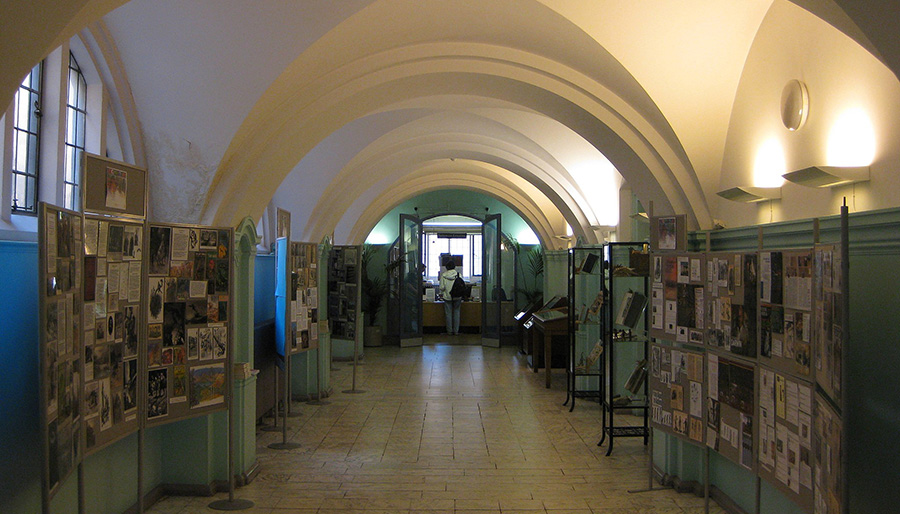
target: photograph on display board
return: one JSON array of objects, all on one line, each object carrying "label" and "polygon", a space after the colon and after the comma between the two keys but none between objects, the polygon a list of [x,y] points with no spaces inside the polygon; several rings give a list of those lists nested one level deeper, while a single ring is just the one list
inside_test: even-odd
[{"label": "photograph on display board", "polygon": [[704,310],[706,293],[702,271],[705,261],[705,255],[696,253],[674,254],[653,254],[651,261],[650,309],[651,334],[656,338],[684,343],[703,344],[706,319]]},{"label": "photograph on display board", "polygon": [[223,403],[226,382],[225,365],[221,363],[216,364],[192,366],[190,369],[190,402],[191,408],[200,408]]}]

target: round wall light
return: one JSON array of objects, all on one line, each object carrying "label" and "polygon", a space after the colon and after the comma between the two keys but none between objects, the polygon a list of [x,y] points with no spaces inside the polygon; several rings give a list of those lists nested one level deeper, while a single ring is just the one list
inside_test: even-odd
[{"label": "round wall light", "polygon": [[798,80],[791,80],[786,85],[783,90],[781,98],[781,115],[784,126],[791,131],[795,131],[803,126],[808,116],[809,102],[808,91],[806,85]]}]

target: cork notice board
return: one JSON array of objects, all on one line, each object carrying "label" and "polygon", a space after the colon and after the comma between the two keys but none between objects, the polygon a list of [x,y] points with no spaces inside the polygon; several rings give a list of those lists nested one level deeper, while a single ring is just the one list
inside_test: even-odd
[{"label": "cork notice board", "polygon": [[83,160],[82,206],[85,213],[107,214],[124,217],[146,218],[147,194],[147,171],[125,163],[90,154],[85,152]]}]

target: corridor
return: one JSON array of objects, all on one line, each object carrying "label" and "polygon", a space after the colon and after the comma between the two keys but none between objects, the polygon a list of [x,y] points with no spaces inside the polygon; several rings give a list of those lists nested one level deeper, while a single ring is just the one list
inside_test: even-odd
[{"label": "corridor", "polygon": [[[618,440],[612,456],[604,456],[606,447],[598,447],[600,413],[598,404],[580,401],[571,414],[562,404],[565,399],[564,374],[557,370],[551,391],[543,387],[544,375],[531,372],[514,348],[491,349],[468,344],[462,335],[454,344],[433,343],[420,348],[366,348],[364,362],[358,367],[357,388],[365,393],[349,394],[342,392],[351,388],[352,368],[349,363],[335,363],[332,375],[334,393],[323,407],[297,403],[293,407],[303,415],[288,420],[288,437],[303,447],[288,451],[270,450],[267,445],[281,440],[281,432],[257,432],[260,475],[249,485],[236,490],[235,498],[251,499],[257,506],[244,512],[281,514],[372,513],[482,514],[555,512],[568,514],[703,513],[703,499],[668,489],[634,495],[626,491],[647,486],[647,452],[640,439]],[[205,507],[213,498],[167,497],[147,512],[158,514],[216,512]],[[712,502],[711,512],[723,512]]]}]

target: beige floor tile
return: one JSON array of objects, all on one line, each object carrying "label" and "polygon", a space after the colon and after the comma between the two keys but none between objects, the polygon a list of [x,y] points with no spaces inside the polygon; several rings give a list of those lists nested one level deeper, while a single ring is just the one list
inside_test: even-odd
[{"label": "beige floor tile", "polygon": [[[303,445],[298,449],[285,452],[267,449],[266,444],[281,440],[281,432],[257,432],[257,458],[261,471],[256,480],[237,491],[237,497],[259,500],[253,512],[271,514],[424,513],[433,514],[595,513],[613,514],[702,512],[704,499],[668,490],[633,496],[626,490],[646,486],[647,452],[640,439],[617,441],[612,457],[605,457],[606,447],[598,447],[600,407],[593,402],[579,402],[573,413],[560,403],[565,399],[564,376],[554,371],[553,389],[545,389],[543,373],[533,373],[513,348],[487,349],[477,346],[434,344],[416,348],[366,348],[364,363],[358,367],[357,385],[366,394],[343,394],[351,386],[352,367],[340,362],[331,377],[334,391],[327,406],[291,405],[302,416],[288,419],[288,438]],[[207,511],[211,498],[166,497],[146,511],[152,514],[182,514]],[[624,422],[639,423],[639,418],[621,417]],[[711,513],[723,512],[713,503]]]}]

